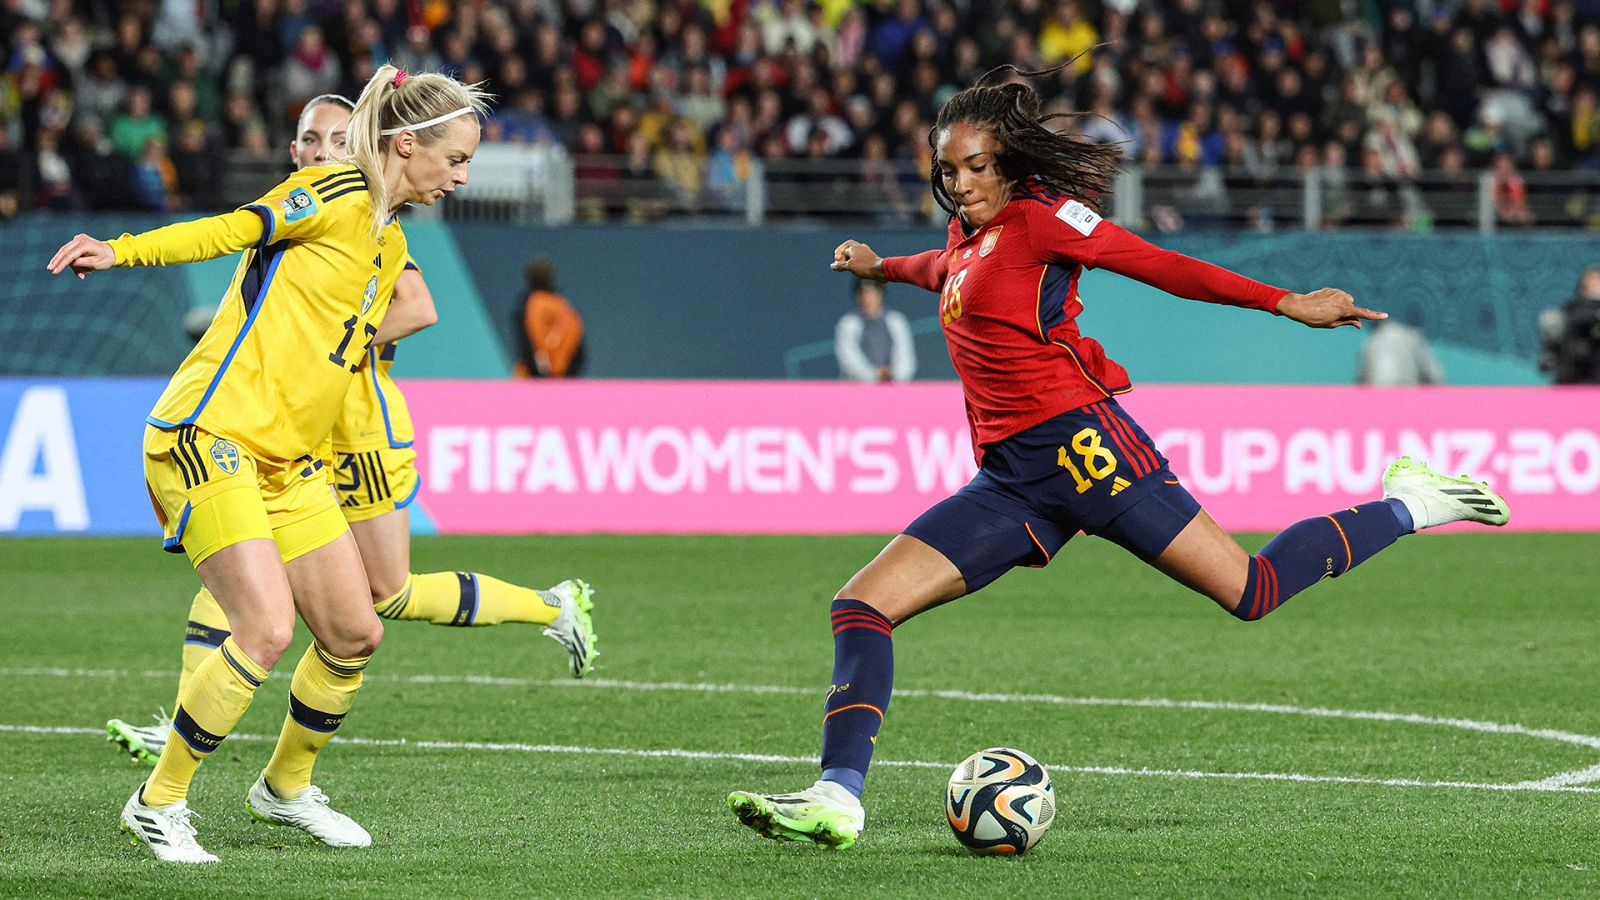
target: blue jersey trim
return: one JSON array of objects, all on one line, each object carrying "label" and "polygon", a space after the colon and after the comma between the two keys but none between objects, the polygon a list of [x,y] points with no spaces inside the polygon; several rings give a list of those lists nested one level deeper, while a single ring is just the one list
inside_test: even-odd
[{"label": "blue jersey trim", "polygon": [[394,507],[396,510],[405,508],[412,503],[420,492],[420,477],[418,477],[411,490],[406,497],[402,500],[395,502]]},{"label": "blue jersey trim", "polygon": [[180,515],[180,517],[174,536],[163,540],[163,549],[172,552],[183,552],[182,538],[192,511],[192,505],[187,501]]},{"label": "blue jersey trim", "polygon": [[214,393],[237,351],[249,333],[263,305],[261,301],[265,298],[278,266],[284,255],[280,249],[269,264],[246,320],[194,411],[183,419],[176,423],[163,423],[153,417],[148,417],[147,421],[160,427],[194,424]]},{"label": "blue jersey trim", "polygon": [[148,415],[145,421],[149,424],[163,430],[170,430],[184,424],[183,422],[168,422],[157,418],[153,415]]},{"label": "blue jersey trim", "polygon": [[392,449],[403,449],[411,447],[415,441],[397,442],[390,419],[386,398],[378,381],[378,369],[380,354],[375,347],[368,350],[369,375],[380,404],[380,409],[384,422],[387,439]]},{"label": "blue jersey trim", "polygon": [[271,243],[275,232],[275,219],[270,208],[263,204],[253,203],[241,208],[254,211],[264,219],[265,233],[260,243],[263,247]]},{"label": "blue jersey trim", "polygon": [[1041,341],[1048,342],[1051,331],[1066,321],[1065,308],[1072,281],[1073,268],[1050,263],[1042,274],[1037,297],[1037,317]]}]

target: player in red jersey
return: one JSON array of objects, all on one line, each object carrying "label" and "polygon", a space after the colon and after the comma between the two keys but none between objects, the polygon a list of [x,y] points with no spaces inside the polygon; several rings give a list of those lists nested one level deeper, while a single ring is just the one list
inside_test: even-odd
[{"label": "player in red jersey", "polygon": [[1502,526],[1509,516],[1503,499],[1478,482],[1447,477],[1402,457],[1385,473],[1383,499],[1295,523],[1252,556],[1214,522],[1179,482],[1146,434],[1114,399],[1131,388],[1127,372],[1077,328],[1079,276],[1085,267],[1107,269],[1188,299],[1259,309],[1322,329],[1386,318],[1333,287],[1302,294],[1277,288],[1150,244],[1102,217],[1099,204],[1115,177],[1120,147],[1088,143],[1044,128],[1036,93],[1025,84],[984,85],[982,81],[947,100],[929,137],[937,160],[931,179],[935,199],[952,214],[945,248],[883,260],[865,244],[847,240],[836,249],[831,267],[866,279],[907,282],[937,293],[949,352],[963,387],[980,472],[968,485],[918,518],[837,593],[831,610],[837,656],[825,707],[821,778],[809,789],[789,794],[732,793],[727,800],[742,822],[767,837],[808,841],[840,849],[853,845],[865,822],[859,796],[892,688],[892,628],[923,611],[980,589],[1017,565],[1043,566],[1079,531],[1111,540],[1243,620],[1256,620],[1322,578],[1339,576],[1411,531],[1463,519]]}]

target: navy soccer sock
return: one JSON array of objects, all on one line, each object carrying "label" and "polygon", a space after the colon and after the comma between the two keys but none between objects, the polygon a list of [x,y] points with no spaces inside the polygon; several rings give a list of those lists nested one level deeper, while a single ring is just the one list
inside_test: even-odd
[{"label": "navy soccer sock", "polygon": [[875,747],[875,741],[892,693],[893,665],[892,623],[874,608],[855,600],[841,599],[833,601],[831,616],[835,642],[835,665],[825,706],[822,759],[822,779],[836,782],[859,797],[863,791],[866,773]]},{"label": "navy soccer sock", "polygon": [[1231,613],[1242,620],[1257,620],[1275,610],[1286,600],[1325,577],[1338,577],[1412,531],[1411,517],[1400,503],[1385,500],[1366,503],[1324,516],[1300,521],[1281,532],[1249,560],[1249,571],[1241,602]]}]

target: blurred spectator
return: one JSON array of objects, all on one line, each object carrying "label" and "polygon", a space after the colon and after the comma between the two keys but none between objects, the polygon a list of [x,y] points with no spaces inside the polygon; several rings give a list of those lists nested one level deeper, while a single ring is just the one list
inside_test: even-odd
[{"label": "blurred spectator", "polygon": [[1562,307],[1543,310],[1538,321],[1541,340],[1540,371],[1550,374],[1554,384],[1600,384],[1600,266],[1590,266],[1582,271],[1575,296]]},{"label": "blurred spectator", "polygon": [[695,147],[694,132],[688,120],[676,119],[667,128],[667,136],[664,146],[656,151],[653,163],[654,170],[671,189],[675,197],[675,206],[680,209],[692,210],[698,207],[705,174],[705,156]]},{"label": "blurred spectator", "polygon": [[11,145],[9,130],[2,119],[0,121],[0,221],[8,220],[14,217],[19,211],[25,185],[24,174],[24,156]]},{"label": "blurred spectator", "polygon": [[115,61],[109,52],[101,50],[94,53],[88,64],[85,77],[78,82],[76,94],[77,106],[80,116],[92,118],[106,128],[121,108],[127,93],[126,84],[117,77]]},{"label": "blurred spectator", "polygon": [[509,108],[502,107],[494,117],[501,130],[501,139],[512,143],[533,144],[559,143],[555,130],[542,110],[543,94],[529,87],[520,91],[513,97]]},{"label": "blurred spectator", "polygon": [[915,375],[916,357],[909,325],[902,313],[884,308],[884,286],[876,282],[860,279],[853,287],[858,310],[847,313],[838,321],[835,331],[835,351],[842,379],[863,382],[906,382]]},{"label": "blurred spectator", "polygon": [[134,166],[134,192],[140,206],[148,210],[163,211],[172,206],[171,197],[177,187],[177,172],[166,152],[166,145],[164,136],[153,135],[147,139],[139,157]]},{"label": "blurred spectator", "polygon": [[725,210],[740,210],[747,201],[746,190],[751,168],[751,154],[741,139],[738,130],[731,125],[720,128],[716,133],[716,145],[706,163],[705,187],[710,197]]},{"label": "blurred spectator", "polygon": [[1534,224],[1534,216],[1529,206],[1527,185],[1516,170],[1512,157],[1509,153],[1500,153],[1494,159],[1491,190],[1497,221],[1501,224],[1526,227]]},{"label": "blurred spectator", "polygon": [[569,301],[556,290],[554,265],[547,258],[536,258],[529,263],[526,270],[527,295],[518,313],[514,327],[518,348],[518,357],[513,373],[514,377],[573,377],[580,374],[584,364],[584,331],[582,319]]},{"label": "blurred spectator", "polygon": [[38,136],[33,170],[37,173],[37,194],[33,201],[40,207],[55,209],[71,209],[80,207],[81,201],[74,185],[72,168],[69,164],[59,145],[58,133],[54,131],[45,131]]},{"label": "blurred spectator", "polygon": [[[1361,348],[1356,379],[1357,384],[1373,386],[1411,386],[1444,384],[1444,369],[1426,342],[1422,329],[1415,324],[1406,324],[1398,317],[1367,324],[1371,330]],[[1403,319],[1415,321],[1414,312],[1408,310]]]},{"label": "blurred spectator", "polygon": [[109,133],[113,149],[130,159],[137,159],[143,155],[146,144],[151,138],[166,139],[166,128],[163,122],[152,113],[150,91],[141,85],[132,89],[127,95],[123,112],[112,120]]}]

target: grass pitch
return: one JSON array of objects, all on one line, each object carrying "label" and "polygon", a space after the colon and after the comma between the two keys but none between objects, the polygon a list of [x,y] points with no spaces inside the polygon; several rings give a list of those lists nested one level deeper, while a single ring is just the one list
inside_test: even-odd
[{"label": "grass pitch", "polygon": [[[826,615],[831,592],[882,546],[883,538],[434,538],[416,542],[415,570],[474,569],[541,587],[576,574],[595,583],[602,654],[596,682],[571,683],[561,649],[528,626],[464,629],[391,622],[359,702],[319,765],[317,782],[376,838],[370,851],[333,851],[250,821],[243,802],[283,717],[294,648],[231,739],[201,770],[192,799],[203,844],[224,859],[217,867],[158,866],[116,831],[118,809],[146,771],[101,740],[106,717],[140,720],[172,699],[181,625],[196,582],[184,563],[143,540],[0,540],[0,608],[8,637],[0,664],[0,895],[153,896],[1353,896],[1592,896],[1600,892],[1600,705],[1595,702],[1600,550],[1593,535],[1454,534],[1407,539],[1345,578],[1319,585],[1261,623],[1240,623],[1104,542],[1078,539],[1046,571],[1024,571],[896,630],[897,688],[868,785],[868,828],[856,849],[842,853],[761,841],[737,826],[722,802],[729,789],[790,790],[811,782],[831,657]],[[1061,813],[1042,845],[1021,860],[974,858],[958,847],[943,821],[941,791],[950,766],[976,748],[1010,744],[1039,757],[1053,772]]]}]

